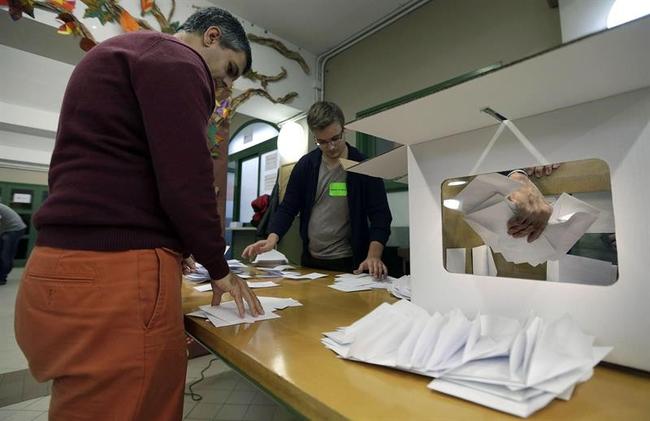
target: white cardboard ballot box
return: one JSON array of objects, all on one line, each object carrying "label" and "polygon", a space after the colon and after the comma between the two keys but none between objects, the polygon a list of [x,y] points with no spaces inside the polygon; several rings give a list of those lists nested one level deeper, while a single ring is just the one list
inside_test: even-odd
[{"label": "white cardboard ballot box", "polygon": [[[597,337],[598,343],[615,346],[607,361],[650,371],[650,18],[644,18],[576,41],[481,75],[472,79],[348,124],[348,128],[406,145],[398,154],[407,153],[407,169],[376,165],[389,171],[388,179],[408,172],[412,301],[432,312],[460,308],[467,314],[484,313],[523,318],[532,310],[544,318],[557,318],[567,313],[575,318],[583,330]],[[480,276],[447,272],[443,266],[441,212],[441,182],[450,178],[498,171],[535,165],[539,163],[514,135],[506,130],[482,161],[481,157],[498,126],[495,119],[480,110],[489,107],[510,119],[550,163],[596,158],[609,164],[618,254],[619,280],[610,286]],[[381,177],[382,171],[370,172]]]}]

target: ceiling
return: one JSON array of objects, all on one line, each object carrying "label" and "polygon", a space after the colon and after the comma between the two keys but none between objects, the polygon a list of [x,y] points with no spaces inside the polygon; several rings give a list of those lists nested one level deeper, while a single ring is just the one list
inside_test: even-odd
[{"label": "ceiling", "polygon": [[318,56],[338,45],[349,38],[371,27],[388,16],[421,1],[414,0],[276,0],[270,1],[248,0],[208,0],[212,3],[244,19],[269,31],[275,35]]}]

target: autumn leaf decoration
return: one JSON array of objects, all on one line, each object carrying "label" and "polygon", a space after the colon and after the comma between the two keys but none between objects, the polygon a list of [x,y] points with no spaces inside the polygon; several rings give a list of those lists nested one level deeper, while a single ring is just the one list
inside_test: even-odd
[{"label": "autumn leaf decoration", "polygon": [[72,12],[75,8],[76,4],[76,0],[50,0],[47,2],[54,6],[64,9],[69,12]]},{"label": "autumn leaf decoration", "polygon": [[142,16],[143,14],[151,12],[154,6],[154,0],[141,0],[141,8]]},{"label": "autumn leaf decoration", "polygon": [[57,33],[63,35],[76,35],[78,31],[77,30],[77,26],[75,20],[71,18],[71,14],[61,14],[56,17],[63,24],[57,29]]},{"label": "autumn leaf decoration", "polygon": [[126,32],[134,32],[139,30],[140,26],[130,13],[125,10],[122,10],[119,17],[119,23],[122,29]]}]

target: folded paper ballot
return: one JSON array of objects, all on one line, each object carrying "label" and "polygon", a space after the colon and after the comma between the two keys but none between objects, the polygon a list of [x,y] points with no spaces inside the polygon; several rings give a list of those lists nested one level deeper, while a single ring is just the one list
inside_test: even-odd
[{"label": "folded paper ballot", "polygon": [[284,279],[297,280],[312,280],[317,279],[328,276],[327,274],[319,273],[315,272],[304,274],[295,273],[293,274],[287,274],[286,271],[283,275]]},{"label": "folded paper ballot", "polygon": [[613,284],[617,280],[618,272],[618,266],[612,264],[608,261],[599,260],[591,258],[567,254],[556,261],[549,261],[547,264],[547,281],[579,283],[593,285],[600,285],[604,286]]},{"label": "folded paper ballot", "polygon": [[288,263],[288,260],[285,255],[278,251],[274,249],[265,252],[257,255],[253,262],[254,265],[258,266],[271,267],[275,267],[279,265],[284,265]]},{"label": "folded paper ballot", "polygon": [[390,284],[389,291],[392,295],[398,298],[402,299],[411,300],[411,282],[410,275],[405,275],[397,279]]},{"label": "folded paper ballot", "polygon": [[507,233],[507,223],[515,214],[514,206],[507,198],[511,193],[521,187],[520,183],[499,174],[488,174],[478,176],[463,189],[455,198],[459,211],[463,213],[465,220],[470,226],[494,252],[502,254],[506,260],[515,263],[529,263],[534,266],[547,261],[560,259],[575,244],[596,220],[600,212],[594,207],[565,193],[553,204],[553,212],[543,233],[537,240],[528,243],[526,238],[514,238]]},{"label": "folded paper ballot", "polygon": [[573,319],[568,315],[549,322],[532,314],[523,323],[516,319],[502,316],[479,314],[471,321],[458,308],[445,314],[436,313],[431,315],[423,309],[405,300],[392,304],[384,303],[349,326],[325,333],[321,342],[342,358],[394,368],[436,378],[428,387],[433,390],[469,400],[505,412],[525,418],[555,399],[569,400],[576,385],[589,379],[593,373],[593,368],[611,351],[611,347],[594,346],[594,337],[581,331]]}]

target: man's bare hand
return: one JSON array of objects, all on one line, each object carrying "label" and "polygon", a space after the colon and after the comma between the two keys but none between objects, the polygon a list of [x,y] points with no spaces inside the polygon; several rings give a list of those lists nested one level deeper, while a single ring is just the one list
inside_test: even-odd
[{"label": "man's bare hand", "polygon": [[248,286],[247,282],[234,274],[230,273],[225,277],[218,280],[211,280],[213,294],[211,306],[218,306],[221,302],[223,294],[227,292],[232,296],[237,306],[240,317],[244,317],[245,311],[244,301],[248,304],[249,311],[252,316],[258,316],[264,314],[263,308],[257,297]]},{"label": "man's bare hand", "polygon": [[538,178],[549,175],[556,169],[560,167],[560,164],[549,164],[549,165],[530,167],[525,170],[529,177],[533,175]]},{"label": "man's bare hand", "polygon": [[524,175],[520,173],[512,173],[510,178],[520,182],[523,186],[508,196],[508,200],[514,205],[516,215],[507,222],[508,233],[516,238],[526,237],[529,243],[535,241],[543,232],[552,213],[552,207],[545,201],[543,196],[537,187]]},{"label": "man's bare hand", "polygon": [[242,253],[242,257],[249,259],[253,259],[257,255],[271,250],[278,244],[279,238],[275,233],[271,233],[266,240],[261,240],[254,243],[246,247]]}]

